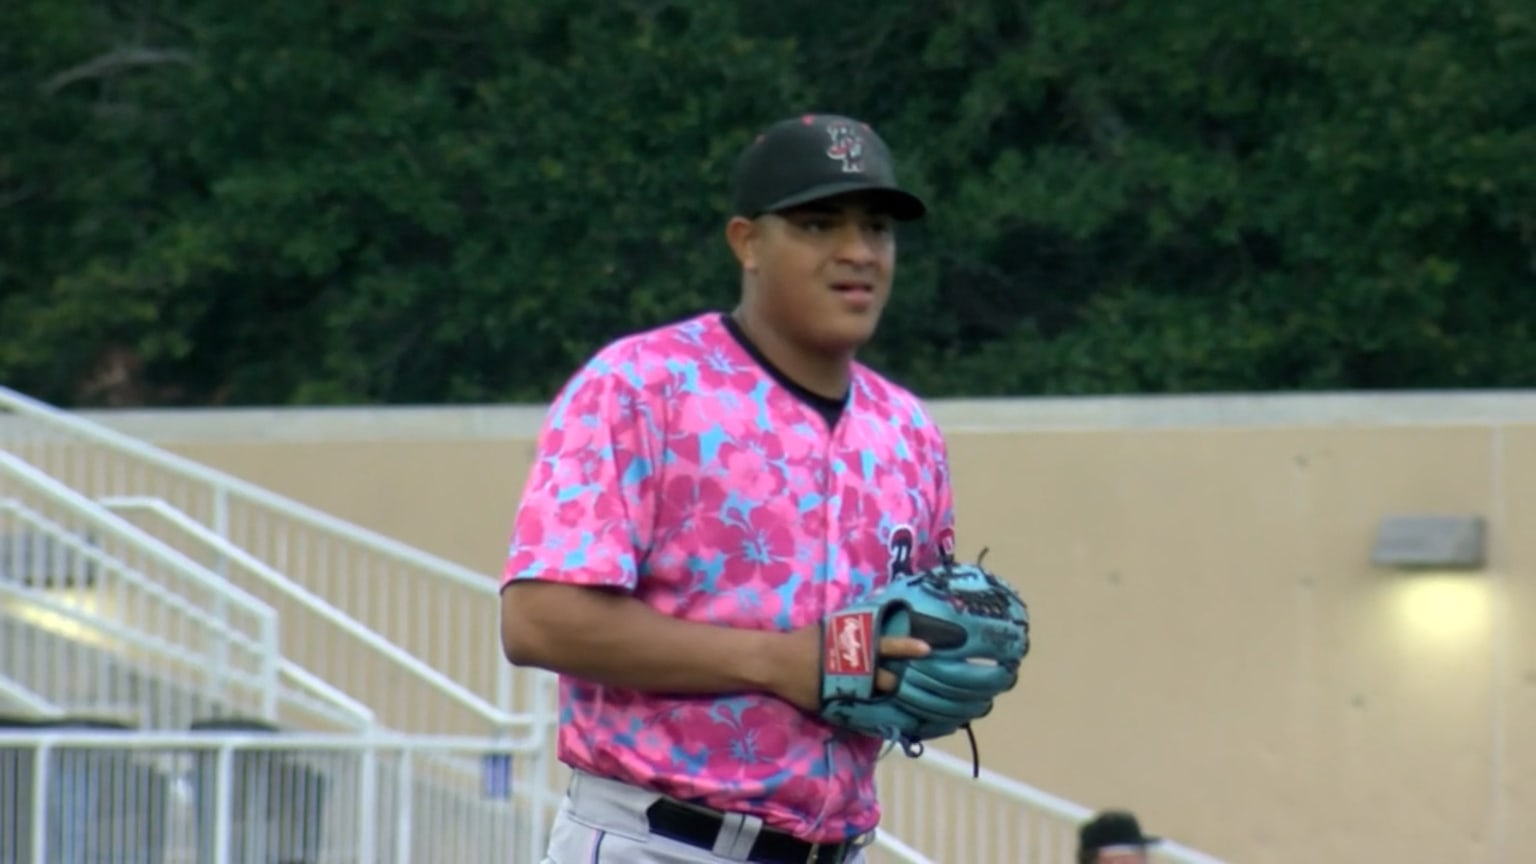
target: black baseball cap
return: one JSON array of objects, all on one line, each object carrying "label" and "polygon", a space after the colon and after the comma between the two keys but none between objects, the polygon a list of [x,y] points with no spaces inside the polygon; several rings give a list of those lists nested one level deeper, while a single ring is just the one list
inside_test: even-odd
[{"label": "black baseball cap", "polygon": [[887,143],[865,122],[837,114],[807,114],[778,121],[760,133],[738,158],[734,179],[733,208],[737,215],[751,218],[851,192],[874,192],[883,201],[891,216],[899,221],[913,221],[924,217],[927,207],[919,197],[899,186]]},{"label": "black baseball cap", "polygon": [[1121,846],[1143,847],[1160,843],[1162,838],[1144,834],[1137,818],[1133,813],[1121,810],[1109,810],[1101,813],[1081,826],[1079,833],[1079,850],[1083,853]]}]

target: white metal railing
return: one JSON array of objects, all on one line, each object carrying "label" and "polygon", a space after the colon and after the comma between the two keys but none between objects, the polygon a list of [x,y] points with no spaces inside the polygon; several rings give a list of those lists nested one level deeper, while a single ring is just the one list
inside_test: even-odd
[{"label": "white metal railing", "polygon": [[[491,734],[533,725],[533,718],[504,711],[364,625],[320,597],[164,501],[147,497],[124,496],[103,498],[98,502],[113,512],[148,514],[215,555],[227,581],[283,612],[284,629],[282,651],[287,658],[301,658],[306,669],[322,680],[337,682],[365,679],[382,670],[397,673],[391,686],[373,689],[367,696],[372,710],[384,727],[401,732],[447,734]],[[135,523],[148,532],[151,527]]]},{"label": "white metal railing", "polygon": [[[51,475],[92,498],[135,496],[162,500],[430,666],[503,711],[529,710],[543,672],[515,670],[500,656],[498,645],[498,586],[494,574],[479,573],[336,517],[0,386],[0,449],[22,454]],[[309,650],[322,657],[330,648],[319,633]],[[373,678],[388,680],[388,671]]]},{"label": "white metal railing", "polygon": [[284,685],[280,692],[280,718],[290,727],[314,731],[318,729],[339,732],[360,732],[372,730],[378,725],[374,712],[367,706],[352,698],[287,658],[281,658],[278,665],[279,676]]},{"label": "white metal railing", "polygon": [[867,864],[917,864],[940,864],[936,861],[921,854],[915,849],[893,835],[882,830],[877,833],[877,838],[871,852],[866,855],[869,860]]},{"label": "white metal railing", "polygon": [[0,652],[9,679],[63,710],[134,714],[145,725],[179,728],[210,713],[233,712],[339,730],[360,730],[374,725],[371,711],[278,654],[278,622],[273,610],[15,456],[0,451],[0,539]]},{"label": "white metal railing", "polygon": [[[886,831],[904,843],[879,846],[880,860],[916,864],[926,862],[1006,862],[1010,864],[1074,864],[1078,826],[1093,816],[1093,810],[985,769],[974,779],[970,762],[930,747],[920,758],[908,759],[897,751],[881,762],[882,838]],[[1225,864],[1220,860],[1170,840],[1153,847],[1150,859],[1157,864]]]},{"label": "white metal railing", "polygon": [[[55,702],[76,702],[80,697],[117,704],[135,698],[127,690],[160,687],[152,708],[173,712],[207,699],[270,717],[276,713],[278,623],[272,609],[213,577],[192,562],[12,454],[0,451],[0,621],[8,674]],[[91,645],[91,637],[106,637],[104,643]]]},{"label": "white metal railing", "polygon": [[[209,568],[237,582],[253,568],[235,566],[235,560],[261,564],[266,575],[280,574],[305,594],[383,638],[374,640],[351,628],[301,628],[287,646],[290,659],[311,673],[337,655],[362,661],[325,678],[373,706],[394,696],[411,703],[416,717],[377,718],[386,727],[393,719],[429,732],[478,734],[520,719],[512,710],[553,718],[554,706],[548,673],[512,670],[499,654],[499,596],[495,580],[433,556],[22,395],[0,387],[0,448],[25,453],[55,476],[94,498],[156,500],[159,513],[179,513],[178,536],[159,539],[197,557],[213,544]],[[459,686],[449,692],[462,698],[440,701],[437,690],[399,688],[403,668],[406,680],[426,678],[411,672],[431,668]],[[358,657],[357,646],[392,644],[420,662],[392,662],[388,651]],[[320,603],[283,603],[269,593],[287,620],[321,608]],[[548,747],[539,747],[542,775],[553,777],[557,772]],[[194,535],[186,531],[189,521],[207,529]],[[189,538],[198,544],[197,552],[186,548]],[[546,724],[538,723],[535,734],[545,734]]]},{"label": "white metal railing", "polygon": [[[259,705],[253,713],[265,714],[269,688],[247,676],[225,674],[224,679],[245,685],[246,699],[237,694],[213,701],[202,696],[196,672],[187,672],[187,652],[179,646],[55,600],[0,582],[0,639],[8,672],[22,675],[61,701],[51,702],[13,678],[0,678],[0,694],[33,715],[60,715],[68,711],[133,718],[133,722],[151,727],[178,728],[211,713],[239,711],[247,705]],[[276,658],[277,688],[270,701],[275,716],[266,718],[309,728],[319,727],[339,731],[365,731],[376,724],[372,711],[286,659]],[[218,627],[216,622],[206,621],[207,628]]]},{"label": "white metal railing", "polygon": [[[547,776],[552,757],[536,738],[546,733],[547,721],[553,714],[553,693],[532,700],[530,712],[515,714],[502,711],[314,595],[161,500],[129,496],[103,499],[99,503],[113,511],[148,514],[214,553],[226,579],[282,610],[285,624],[284,652],[304,656],[307,674],[313,682],[368,680],[384,670],[395,674],[391,685],[370,690],[368,715],[392,732],[423,734],[453,734],[532,735],[532,772]],[[328,649],[319,655],[310,649],[319,644]]]},{"label": "white metal railing", "polygon": [[270,734],[233,732],[144,733],[52,728],[0,729],[0,862],[111,861],[121,864],[257,864],[278,861],[312,864],[538,864],[547,835],[540,815],[528,806],[527,741],[423,736]]},{"label": "white metal railing", "polygon": [[42,717],[57,716],[63,713],[63,709],[6,675],[0,673],[0,705],[10,706],[14,710],[19,710],[31,716]]},{"label": "white metal railing", "polygon": [[34,598],[8,584],[0,583],[0,600],[7,609],[3,623],[7,669],[19,682],[58,704],[81,710],[117,714],[131,710],[138,724],[177,727],[220,707],[268,716],[277,714],[275,704],[263,698],[276,692],[252,676],[230,670],[220,673],[222,692],[205,697],[207,676],[177,644],[45,598]]}]

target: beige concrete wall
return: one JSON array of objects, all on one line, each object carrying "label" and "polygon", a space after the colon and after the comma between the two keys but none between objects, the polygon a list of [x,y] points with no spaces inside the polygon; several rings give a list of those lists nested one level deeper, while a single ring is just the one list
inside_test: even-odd
[{"label": "beige concrete wall", "polygon": [[[1536,408],[1498,395],[1469,400],[1217,400],[1147,403],[935,406],[951,437],[964,555],[989,546],[989,563],[1015,580],[1032,604],[1036,644],[1020,686],[978,732],[984,765],[1089,806],[1131,805],[1152,828],[1240,864],[1356,864],[1363,861],[1516,864],[1536,857]],[[401,411],[398,434],[388,412],[337,424],[326,435],[273,414],[203,426],[127,416],[119,423],[187,455],[472,567],[494,579],[528,461],[533,411],[497,423],[432,425]],[[1427,512],[1479,513],[1491,519],[1491,570],[1482,575],[1409,577],[1374,570],[1368,564],[1373,528],[1388,513]]]}]

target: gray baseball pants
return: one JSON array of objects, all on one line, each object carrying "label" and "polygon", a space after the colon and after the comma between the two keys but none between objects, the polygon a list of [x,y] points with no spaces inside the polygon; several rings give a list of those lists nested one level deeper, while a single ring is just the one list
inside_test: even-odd
[{"label": "gray baseball pants", "polygon": [[[744,861],[763,826],[761,820],[750,816],[727,816],[712,851],[650,833],[645,811],[661,796],[636,787],[579,771],[573,773],[571,783],[554,820],[548,849],[542,864],[725,864]],[[861,849],[846,861],[850,864],[864,864],[866,857]]]}]

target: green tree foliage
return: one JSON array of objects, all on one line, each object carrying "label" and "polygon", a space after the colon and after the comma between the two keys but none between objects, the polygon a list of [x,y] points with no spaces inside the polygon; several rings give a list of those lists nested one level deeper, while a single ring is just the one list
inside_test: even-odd
[{"label": "green tree foliage", "polygon": [[1519,386],[1536,381],[1536,8],[1521,0],[1331,0],[1327,3],[1092,0],[784,3],[490,0],[305,2],[11,0],[0,12],[0,381],[67,405],[424,402],[543,400],[593,348],[622,332],[732,303],[737,285],[722,233],[732,159],[760,124],[805,109],[845,111],[873,121],[897,150],[905,176],[935,205],[933,219],[903,235],[897,298],[867,359],[928,395]]}]

